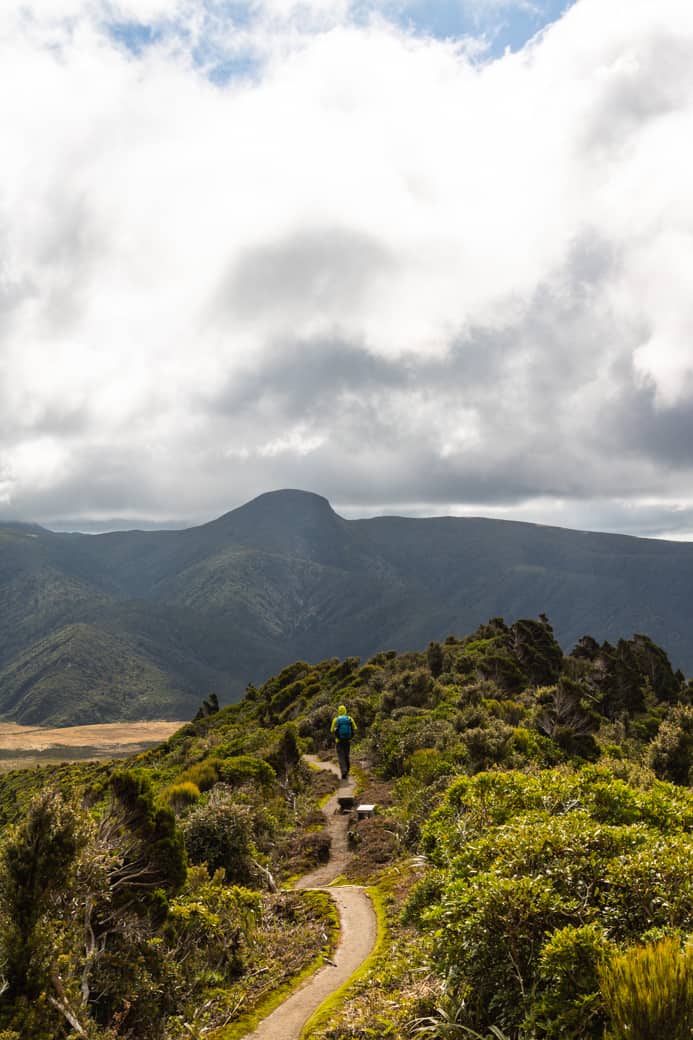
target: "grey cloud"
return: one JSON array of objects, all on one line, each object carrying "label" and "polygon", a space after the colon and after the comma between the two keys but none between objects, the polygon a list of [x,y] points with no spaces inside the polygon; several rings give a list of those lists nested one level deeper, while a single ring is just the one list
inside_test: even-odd
[{"label": "grey cloud", "polygon": [[82,446],[76,447],[69,475],[62,480],[59,485],[46,488],[36,485],[16,495],[10,506],[0,508],[0,516],[21,519],[29,519],[49,525],[54,520],[68,517],[91,516],[101,514],[115,514],[135,503],[142,512],[156,514],[161,504],[160,489],[153,477],[151,460],[140,451],[116,446],[104,448]]},{"label": "grey cloud", "polygon": [[329,306],[350,307],[359,303],[375,277],[392,267],[394,262],[387,251],[375,238],[359,232],[338,228],[299,231],[282,240],[247,250],[239,258],[221,291],[221,304],[238,317],[252,318],[266,314],[278,314],[285,320],[307,308],[318,311]]},{"label": "grey cloud", "polygon": [[629,380],[624,382],[618,397],[608,417],[608,427],[614,440],[621,452],[632,453],[653,460],[657,465],[680,471],[693,470],[693,388],[682,398],[670,405],[657,401],[656,389],[651,383],[638,378],[631,371]]},{"label": "grey cloud", "polygon": [[[454,339],[446,358],[412,358],[403,363],[374,357],[361,344],[344,340],[288,341],[259,357],[255,371],[226,385],[213,399],[199,397],[190,403],[201,419],[196,432],[159,445],[156,459],[134,449],[78,450],[71,477],[57,489],[37,490],[13,504],[13,515],[48,522],[55,517],[131,515],[135,504],[141,516],[177,515],[187,522],[207,519],[269,488],[296,486],[323,493],[332,500],[372,509],[383,503],[517,506],[543,497],[569,500],[583,526],[599,528],[599,512],[589,513],[589,500],[668,492],[666,468],[693,466],[687,446],[693,442],[691,416],[683,405],[665,417],[655,409],[652,393],[637,387],[627,365],[646,330],[623,330],[594,303],[599,284],[616,270],[614,260],[595,238],[576,247],[568,261],[535,294],[522,317],[502,329],[477,327]],[[303,454],[290,451],[260,452],[262,445],[280,437],[296,423],[319,435],[323,443]],[[440,436],[468,413],[476,417],[480,440],[462,441],[458,451],[441,452]],[[618,364],[611,366],[611,382],[595,378],[607,344]],[[648,519],[648,528],[675,529],[661,516]],[[651,463],[654,448],[663,466]],[[615,408],[615,388],[622,395]]]},{"label": "grey cloud", "polygon": [[[540,496],[585,501],[594,496],[631,495],[637,488],[665,489],[667,481],[648,466],[646,438],[628,443],[622,423],[644,428],[652,406],[646,395],[631,394],[630,409],[617,422],[613,405],[614,386],[623,386],[623,367],[648,334],[646,328],[618,328],[608,310],[598,306],[602,284],[619,274],[618,259],[596,233],[587,232],[576,242],[566,262],[535,293],[524,314],[512,324],[499,329],[474,327],[453,341],[446,357],[392,361],[373,357],[358,343],[327,340],[285,343],[265,355],[254,372],[230,382],[214,400],[215,438],[221,444],[259,445],[299,422],[325,438],[322,446],[303,455],[252,456],[238,467],[251,493],[275,486],[300,486],[363,505],[398,502],[517,504]],[[458,451],[441,454],[439,431],[453,428],[458,415],[474,415],[480,434],[479,442],[463,443]],[[681,452],[673,433],[668,439],[660,435],[661,449],[673,459]],[[421,402],[427,410],[422,420],[416,416]],[[614,358],[604,372],[604,357]]]},{"label": "grey cloud", "polygon": [[[489,191],[503,192],[508,215],[494,227],[493,198],[465,196],[455,163],[479,163],[473,138],[449,149],[453,111],[437,88],[426,95],[426,77],[397,87],[412,124],[392,137],[393,155],[375,167],[370,203],[382,206],[382,239],[351,227],[363,217],[357,191],[334,206],[320,198],[314,212],[329,212],[327,227],[300,227],[311,199],[295,189],[298,178],[273,179],[283,223],[295,232],[250,246],[241,220],[233,266],[208,266],[189,279],[189,263],[217,263],[217,243],[207,259],[202,236],[234,224],[233,190],[266,173],[264,154],[241,156],[217,148],[220,124],[211,118],[209,132],[173,141],[165,134],[150,156],[160,165],[164,235],[148,243],[136,204],[152,184],[138,174],[141,141],[157,145],[156,106],[171,96],[167,77],[148,95],[145,71],[133,94],[114,95],[119,114],[112,125],[120,134],[123,111],[136,132],[110,156],[97,134],[95,167],[88,177],[70,177],[71,134],[55,161],[48,147],[45,187],[32,201],[27,268],[38,272],[37,283],[0,284],[0,334],[27,295],[40,293],[22,335],[74,345],[75,399],[87,350],[99,347],[99,294],[113,308],[113,341],[154,357],[170,348],[176,373],[191,373],[193,352],[201,354],[201,378],[173,375],[151,399],[118,411],[115,388],[86,380],[93,413],[55,399],[30,417],[12,414],[0,384],[0,443],[17,444],[14,427],[53,437],[71,452],[69,476],[59,484],[27,487],[38,471],[33,443],[10,508],[24,519],[91,517],[177,516],[184,522],[208,518],[272,487],[296,486],[324,493],[332,500],[375,509],[383,503],[502,507],[562,498],[581,527],[634,523],[626,508],[608,506],[613,498],[686,498],[693,474],[693,395],[664,407],[632,367],[634,351],[645,342],[666,307],[682,303],[681,290],[652,289],[651,300],[638,299],[638,250],[656,252],[656,232],[634,219],[638,200],[626,197],[633,184],[642,184],[653,225],[664,211],[674,230],[689,218],[689,206],[677,184],[648,185],[645,178],[660,156],[640,130],[677,109],[685,118],[691,87],[691,40],[657,13],[614,29],[613,41],[594,32],[602,24],[595,5],[584,4],[590,52],[582,36],[577,42],[577,78],[568,93],[595,99],[587,112],[537,107],[537,118],[519,145],[538,165],[489,179]],[[436,344],[441,322],[452,329],[445,356],[425,356],[430,344],[424,332],[412,336],[422,353],[395,362],[377,356],[344,329],[378,328],[379,309],[418,286],[422,298],[395,316],[406,336],[406,315],[417,309]],[[479,282],[483,309],[462,328],[448,287],[456,274],[456,250],[482,256]],[[393,177],[408,179],[409,154],[426,135],[426,102],[441,107],[432,127],[430,155],[421,149],[421,193],[402,209],[377,196]],[[170,171],[175,147],[200,149],[202,172],[209,154],[218,158],[222,193],[199,199],[206,182],[185,166],[191,191],[182,193]],[[503,250],[534,234],[548,249],[528,250],[526,280],[483,268],[489,248]],[[232,105],[224,115],[249,136],[272,133],[277,99],[272,84],[252,109],[252,127]],[[511,219],[542,187],[559,198],[560,216],[548,202],[544,227]],[[641,513],[647,531],[684,529],[690,518],[684,509],[668,517],[665,506]],[[503,100],[479,82],[468,104],[479,104],[479,125],[491,125]],[[151,345],[145,320],[136,326],[144,342],[130,343],[128,306],[145,307],[152,289]],[[224,378],[221,356],[238,352],[233,336],[248,350],[246,374]],[[364,83],[374,114],[380,119],[380,69]],[[432,242],[431,257],[396,252],[401,241],[418,242]],[[180,321],[157,308],[157,299],[181,295]],[[480,212],[464,241],[456,222],[478,201]],[[310,186],[310,145],[294,168]],[[32,395],[31,373],[22,372],[16,401]],[[480,320],[494,292],[499,296],[495,323]],[[103,171],[127,171],[131,153],[133,178],[115,175],[103,191]],[[611,201],[614,219],[599,233],[605,197]],[[563,250],[566,260],[547,274],[545,257]],[[571,68],[572,47],[564,42],[554,56]],[[556,70],[550,76],[560,105],[565,84]],[[669,163],[685,161],[684,146],[660,158]],[[506,83],[522,91],[522,83],[511,62]],[[501,296],[538,281],[517,300]],[[318,323],[334,335],[307,338]],[[542,149],[548,134],[559,141],[555,152]],[[190,107],[204,128],[207,109]],[[642,144],[645,165],[629,162]],[[414,221],[403,237],[401,221],[411,212]],[[83,328],[73,326],[88,299]],[[627,241],[632,213],[636,247]],[[466,308],[466,287],[461,285],[459,310]],[[166,264],[172,240],[177,264]],[[88,447],[108,435],[110,447]],[[356,107],[356,121],[371,112]]]},{"label": "grey cloud", "polygon": [[407,369],[403,366],[374,356],[358,345],[341,340],[320,339],[287,343],[269,353],[262,367],[254,372],[235,377],[212,401],[214,407],[224,412],[254,408],[262,397],[272,397],[289,416],[297,416],[309,408],[319,412],[323,406],[331,409],[334,398],[344,394],[405,385],[408,379]]},{"label": "grey cloud", "polygon": [[19,306],[29,297],[37,295],[37,289],[30,279],[25,277],[18,280],[11,280],[5,275],[0,275],[0,335],[5,335],[9,332],[12,320]]},{"label": "grey cloud", "polygon": [[581,144],[589,149],[616,154],[645,124],[679,109],[689,101],[691,82],[690,41],[681,38],[674,32],[661,30],[659,34],[647,40],[641,39],[637,49],[603,72],[608,76],[607,87],[599,92],[598,100],[588,119]]}]

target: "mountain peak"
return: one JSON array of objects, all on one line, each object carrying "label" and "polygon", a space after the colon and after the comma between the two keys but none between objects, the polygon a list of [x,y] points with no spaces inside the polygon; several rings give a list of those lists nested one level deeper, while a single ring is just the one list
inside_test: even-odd
[{"label": "mountain peak", "polygon": [[347,535],[347,523],[335,513],[327,499],[317,494],[296,489],[283,489],[265,493],[198,530],[223,534],[224,538],[262,551],[286,553],[314,561],[334,565],[341,558],[341,547]]},{"label": "mountain peak", "polygon": [[336,516],[328,500],[324,497],[316,493],[298,489],[280,489],[263,493],[232,512],[236,514],[248,511],[256,512],[270,510],[274,512],[278,510],[293,516]]}]

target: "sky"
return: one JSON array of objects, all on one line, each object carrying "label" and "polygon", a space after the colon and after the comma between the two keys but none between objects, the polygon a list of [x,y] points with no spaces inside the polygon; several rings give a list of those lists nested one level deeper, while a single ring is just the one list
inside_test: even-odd
[{"label": "sky", "polygon": [[55,529],[184,526],[213,518],[268,490],[293,486],[325,495],[341,515],[480,515],[657,537],[693,539],[693,7],[689,0],[304,0],[23,0],[0,9],[0,519],[34,521]]}]

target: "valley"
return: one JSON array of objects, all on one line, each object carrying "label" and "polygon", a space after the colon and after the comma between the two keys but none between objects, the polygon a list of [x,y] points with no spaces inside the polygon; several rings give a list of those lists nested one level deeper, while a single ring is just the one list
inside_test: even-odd
[{"label": "valley", "polygon": [[0,722],[0,772],[42,764],[89,760],[110,760],[137,754],[165,740],[184,723],[158,720],[127,723],[112,723],[54,728],[35,726],[24,726],[14,723]]}]

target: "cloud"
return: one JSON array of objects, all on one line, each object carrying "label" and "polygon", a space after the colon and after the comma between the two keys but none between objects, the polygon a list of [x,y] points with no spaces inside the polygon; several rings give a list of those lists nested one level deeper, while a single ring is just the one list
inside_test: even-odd
[{"label": "cloud", "polygon": [[[685,534],[692,510],[682,491],[693,475],[693,305],[688,278],[692,261],[693,9],[681,0],[632,0],[626,20],[617,0],[581,0],[518,52],[479,62],[465,41],[434,38],[380,4],[363,11],[346,2],[230,4],[65,0],[49,5],[35,1],[0,14],[0,90],[16,101],[5,121],[0,193],[0,504],[1,515],[66,523],[203,520],[271,487],[298,486],[324,493],[345,510],[476,511],[610,529]],[[127,25],[147,19],[153,28],[146,46],[129,46]]]}]

